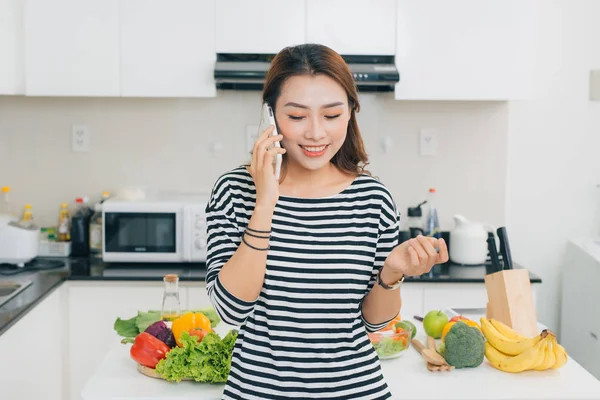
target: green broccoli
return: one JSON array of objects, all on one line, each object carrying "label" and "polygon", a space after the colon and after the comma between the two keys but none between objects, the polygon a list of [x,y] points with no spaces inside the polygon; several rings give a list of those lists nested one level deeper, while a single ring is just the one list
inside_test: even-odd
[{"label": "green broccoli", "polygon": [[445,337],[444,346],[440,346],[441,354],[445,359],[448,364],[456,368],[475,367],[479,366],[484,361],[484,346],[485,340],[483,334],[476,327],[472,327],[459,320],[451,328]]}]

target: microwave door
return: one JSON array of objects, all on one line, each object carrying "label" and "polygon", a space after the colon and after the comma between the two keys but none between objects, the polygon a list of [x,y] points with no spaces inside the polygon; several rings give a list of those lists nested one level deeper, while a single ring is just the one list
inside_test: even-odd
[{"label": "microwave door", "polygon": [[104,218],[105,233],[104,256],[105,261],[177,261],[177,226],[178,220],[176,212],[106,212]]}]

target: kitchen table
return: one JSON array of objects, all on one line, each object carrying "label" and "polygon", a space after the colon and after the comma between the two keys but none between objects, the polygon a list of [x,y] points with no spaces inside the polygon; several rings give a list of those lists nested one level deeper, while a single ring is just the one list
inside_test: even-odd
[{"label": "kitchen table", "polygon": [[[400,356],[394,359],[381,360],[382,370],[390,388],[394,399],[479,399],[600,399],[600,382],[570,357],[565,367],[558,370],[538,371],[527,371],[517,374],[506,373],[495,369],[486,360],[477,368],[458,369],[448,372],[431,372],[427,370],[424,360],[412,346]],[[138,372],[135,363],[129,356],[129,345],[118,345],[112,348],[97,371],[88,382],[82,393],[83,400],[220,400],[224,385],[189,382],[173,383],[145,376]],[[426,343],[421,324],[416,338]],[[221,334],[231,328],[221,324],[216,330]]]}]

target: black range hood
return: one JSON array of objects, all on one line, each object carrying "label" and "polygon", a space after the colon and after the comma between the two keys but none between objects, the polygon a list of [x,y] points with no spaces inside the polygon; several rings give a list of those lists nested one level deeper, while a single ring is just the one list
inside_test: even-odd
[{"label": "black range hood", "polygon": [[[266,74],[274,54],[218,53],[215,67],[214,76],[217,89],[226,90],[262,90]],[[355,81],[360,92],[394,92],[395,85],[399,80],[399,73],[395,65],[394,56],[342,55],[354,77]]]}]

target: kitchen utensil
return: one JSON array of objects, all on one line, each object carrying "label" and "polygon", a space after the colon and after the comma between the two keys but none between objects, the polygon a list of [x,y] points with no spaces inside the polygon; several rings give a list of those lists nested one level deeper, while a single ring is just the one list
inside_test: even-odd
[{"label": "kitchen utensil", "polygon": [[493,232],[488,232],[488,240],[487,238],[488,245],[488,249],[492,265],[493,271],[496,272],[502,270],[502,268],[499,261],[498,253],[496,245],[496,240]]},{"label": "kitchen utensil", "polygon": [[508,270],[513,269],[512,262],[512,257],[509,243],[507,234],[506,227],[501,227],[497,229],[497,233],[500,241],[500,251],[502,255],[503,261],[503,269]]},{"label": "kitchen utensil", "polygon": [[486,262],[488,251],[487,241],[488,233],[483,224],[470,221],[462,215],[454,215],[455,227],[450,233],[451,245],[449,251],[449,256],[451,261],[458,264],[471,265],[480,265]]},{"label": "kitchen utensil", "polygon": [[425,347],[421,342],[416,339],[413,339],[412,342],[415,347],[420,353],[426,361],[432,364],[437,365],[442,365],[447,364],[444,358],[434,349],[425,348]]},{"label": "kitchen utensil", "polygon": [[428,361],[427,360],[423,354],[423,350],[427,350],[421,342],[415,339],[413,339],[413,344],[416,350],[423,356],[426,361],[426,365],[428,370],[431,371],[449,371],[453,369],[455,368],[451,366],[450,366],[446,363],[439,365],[434,364]]},{"label": "kitchen utensil", "polygon": [[[429,363],[428,364],[428,369],[431,371],[449,371],[453,369],[454,369],[454,367],[449,365],[444,358],[444,364],[442,365],[437,365]],[[436,345],[434,337],[428,336],[428,349],[434,351],[439,355],[436,350]],[[439,356],[443,359],[441,355]]]}]

